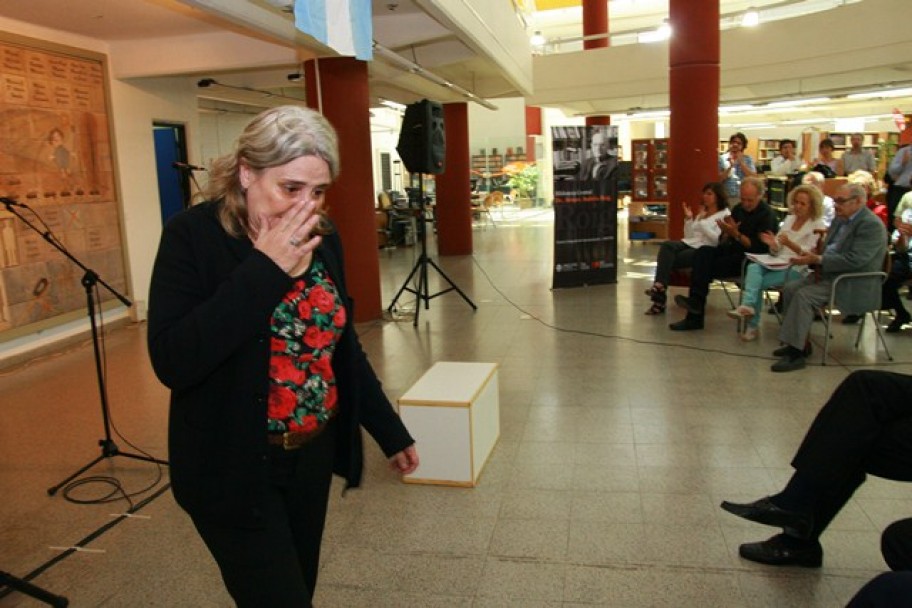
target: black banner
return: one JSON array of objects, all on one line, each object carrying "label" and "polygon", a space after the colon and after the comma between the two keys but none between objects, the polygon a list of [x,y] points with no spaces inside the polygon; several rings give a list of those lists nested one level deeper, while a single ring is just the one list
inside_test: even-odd
[{"label": "black banner", "polygon": [[554,187],[554,256],[552,288],[560,288],[617,282],[617,171],[618,163],[617,126],[552,126]]}]

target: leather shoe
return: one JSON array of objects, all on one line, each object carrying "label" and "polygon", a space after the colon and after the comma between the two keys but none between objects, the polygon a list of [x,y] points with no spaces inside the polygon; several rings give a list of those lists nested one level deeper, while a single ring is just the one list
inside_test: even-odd
[{"label": "leather shoe", "polygon": [[776,527],[787,528],[797,536],[803,539],[809,538],[813,528],[813,516],[808,513],[783,509],[774,504],[767,496],[754,502],[741,504],[725,501],[721,502],[721,508],[744,519],[755,522]]},{"label": "leather shoe", "polygon": [[699,315],[703,314],[703,310],[698,306],[689,298],[681,294],[675,295],[674,301],[679,307],[683,308],[692,314]]},{"label": "leather shoe", "polygon": [[822,566],[823,552],[819,541],[803,541],[791,538],[783,534],[778,534],[765,541],[741,544],[739,548],[739,555],[745,559],[764,564],[778,566],[798,566],[812,568],[818,568]]},{"label": "leather shoe", "polygon": [[705,327],[702,318],[694,318],[688,315],[688,316],[681,320],[670,324],[669,328],[674,331],[702,330]]},{"label": "leather shoe", "polygon": [[841,322],[843,324],[849,325],[853,324],[857,324],[861,319],[861,315],[853,314],[849,314],[844,316]]},{"label": "leather shoe", "polygon": [[807,357],[802,353],[793,353],[784,356],[771,366],[771,371],[776,372],[787,372],[800,370],[805,368]]},{"label": "leather shoe", "polygon": [[891,323],[890,323],[885,330],[888,333],[897,333],[901,331],[904,324],[906,324],[912,321],[912,316],[908,315],[897,315]]},{"label": "leather shoe", "polygon": [[[773,351],[773,356],[779,357],[783,357],[791,352],[791,346],[786,344],[780,347]],[[808,343],[805,348],[803,352],[804,352],[805,357],[809,357],[813,351],[812,345]]]}]

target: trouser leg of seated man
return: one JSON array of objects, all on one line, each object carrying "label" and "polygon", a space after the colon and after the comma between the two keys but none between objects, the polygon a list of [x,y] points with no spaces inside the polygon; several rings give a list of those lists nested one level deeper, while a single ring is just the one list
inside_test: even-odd
[{"label": "trouser leg of seated man", "polygon": [[688,297],[684,298],[676,298],[676,302],[684,306],[687,311],[686,318],[669,326],[674,330],[703,329],[704,311],[710,284],[714,278],[729,276],[739,273],[743,257],[741,253],[729,253],[722,249],[714,247],[701,247],[695,252],[691,272],[691,284]]},{"label": "trouser leg of seated man", "polygon": [[895,571],[912,571],[912,517],[891,523],[884,531],[881,538],[881,551],[885,561],[890,568]]},{"label": "trouser leg of seated man", "polygon": [[912,481],[912,406],[907,397],[912,389],[912,376],[886,372],[865,370],[852,373],[842,382],[816,417],[792,461],[795,472],[784,490],[778,494],[747,504],[723,503],[724,509],[751,521],[784,528],[787,532],[763,542],[744,545],[741,552],[746,559],[779,565],[813,565],[822,559],[822,551],[817,539],[864,480],[867,473],[894,480]]}]

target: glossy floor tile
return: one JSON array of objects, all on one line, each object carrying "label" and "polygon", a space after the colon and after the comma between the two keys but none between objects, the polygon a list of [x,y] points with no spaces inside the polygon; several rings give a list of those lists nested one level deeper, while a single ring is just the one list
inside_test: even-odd
[{"label": "glossy floor tile", "polygon": [[[887,336],[895,361],[888,367],[869,327],[857,352],[853,347],[855,328],[834,327],[830,364],[788,374],[771,374],[771,351],[777,346],[775,317],[764,315],[758,342],[740,343],[723,292],[713,289],[705,331],[676,333],[666,327],[684,314],[672,305],[664,317],[643,315],[657,245],[627,242],[620,224],[618,284],[551,291],[552,215],[548,209],[506,210],[491,224],[474,228],[474,256],[438,258],[432,247],[429,254],[478,307],[474,312],[455,292],[433,298],[413,328],[415,297],[407,292],[384,320],[359,325],[362,341],[391,399],[396,400],[436,361],[489,361],[499,364],[501,434],[475,489],[401,483],[388,469],[377,447],[368,442],[365,486],[342,497],[334,487],[316,601],[318,607],[396,606],[449,607],[714,606],[737,607],[840,607],[867,580],[885,567],[879,555],[879,533],[889,522],[912,513],[912,486],[870,478],[823,536],[824,566],[818,570],[764,567],[738,558],[737,544],[769,537],[775,531],[737,519],[717,508],[721,499],[748,500],[777,490],[790,476],[789,460],[820,405],[850,370],[868,366],[912,373],[912,334]],[[90,343],[86,342],[0,374],[0,523],[0,569],[22,576],[52,561],[64,548],[82,543],[83,549],[50,565],[32,582],[69,598],[73,606],[223,607],[232,605],[210,557],[168,491],[153,496],[167,481],[167,470],[127,457],[106,458],[86,475],[114,477],[129,494],[152,488],[132,498],[141,517],[117,519],[129,506],[111,486],[94,483],[73,488],[72,498],[88,500],[113,493],[113,503],[78,505],[46,490],[98,455],[103,431]],[[167,393],[152,375],[145,349],[144,324],[109,330],[105,342],[108,389],[119,449],[166,458]],[[415,247],[380,252],[384,306],[389,304],[416,261]],[[15,592],[0,598],[0,606],[38,606],[36,601]],[[447,283],[431,269],[430,293],[443,289]]]}]

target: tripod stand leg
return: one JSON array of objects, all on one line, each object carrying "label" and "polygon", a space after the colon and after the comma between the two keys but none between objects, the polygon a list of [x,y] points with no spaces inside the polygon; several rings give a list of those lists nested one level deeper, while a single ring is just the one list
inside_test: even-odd
[{"label": "tripod stand leg", "polygon": [[427,259],[428,263],[432,265],[437,272],[448,282],[452,289],[456,291],[475,311],[477,307],[474,303],[444,272],[432,259]]},{"label": "tripod stand leg", "polygon": [[48,488],[47,492],[49,496],[54,496],[60,488],[64,486],[74,479],[76,478],[99,462],[108,457],[104,453],[97,457],[87,464],[66,478],[56,485]]},{"label": "tripod stand leg", "polygon": [[412,278],[419,269],[420,268],[422,261],[420,257],[406,279],[396,294],[392,301],[387,310],[391,313],[402,293],[407,290],[412,291],[408,289],[408,285]]},{"label": "tripod stand leg", "polygon": [[[62,608],[68,606],[68,599],[64,597],[53,594],[39,587],[21,579],[15,577],[4,571],[0,570],[0,587],[4,586],[17,591],[34,598],[49,605]],[[0,594],[1,597],[6,594]]]}]

